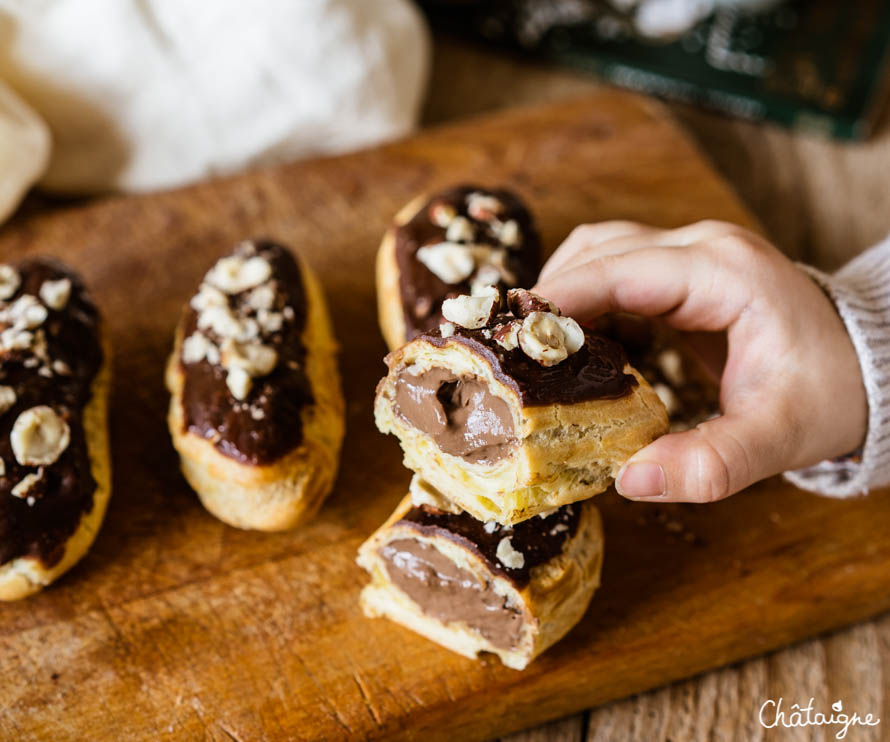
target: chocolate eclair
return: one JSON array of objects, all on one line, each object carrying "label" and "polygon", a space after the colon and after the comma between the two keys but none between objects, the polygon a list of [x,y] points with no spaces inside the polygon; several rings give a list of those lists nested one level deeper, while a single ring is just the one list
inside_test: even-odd
[{"label": "chocolate eclair", "polygon": [[282,246],[269,241],[244,241],[211,268],[183,312],[165,377],[171,395],[168,424],[184,475],[210,512],[234,527],[281,531],[311,518],[333,486],[344,429],[344,407],[336,358],[336,346],[322,290],[310,268]]},{"label": "chocolate eclair", "polygon": [[54,260],[39,257],[14,264],[0,264],[0,600],[17,600],[38,591],[72,567],[90,548],[103,521],[111,489],[107,413],[110,367],[98,311],[79,277],[71,269]]},{"label": "chocolate eclair", "polygon": [[445,299],[469,293],[473,287],[495,285],[504,290],[514,287],[531,287],[540,269],[540,239],[531,214],[517,195],[505,189],[487,189],[472,185],[462,185],[413,200],[398,213],[379,247],[376,269],[379,323],[386,342],[391,350],[425,332],[435,329],[441,323],[441,305]]},{"label": "chocolate eclair", "polygon": [[580,326],[545,300],[519,288],[508,292],[508,312],[496,287],[443,302],[444,321],[439,328],[423,334],[385,358],[389,371],[376,388],[375,417],[379,430],[397,435],[403,448],[405,465],[478,519],[509,525],[566,504],[604,492],[628,457],[669,429],[665,408],[648,383],[629,365],[621,345]]},{"label": "chocolate eclair", "polygon": [[360,548],[357,563],[371,574],[371,583],[362,590],[361,603],[365,615],[386,617],[466,657],[475,658],[481,652],[495,653],[506,666],[521,670],[536,656],[562,638],[581,619],[599,582],[604,540],[598,510],[589,502],[567,505],[509,528],[492,521],[482,523],[466,513],[448,512],[427,504],[414,505],[408,495],[389,518]]}]

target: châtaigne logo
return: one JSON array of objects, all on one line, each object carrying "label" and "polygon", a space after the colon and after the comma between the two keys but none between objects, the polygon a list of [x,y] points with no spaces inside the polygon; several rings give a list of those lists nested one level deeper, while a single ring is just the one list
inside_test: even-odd
[{"label": "ch\u00e2taigne logo", "polygon": [[869,713],[862,716],[857,711],[851,714],[844,712],[842,700],[838,700],[831,705],[831,713],[827,714],[820,711],[815,711],[813,697],[805,707],[795,703],[787,710],[783,707],[784,699],[780,697],[778,701],[766,700],[760,708],[759,721],[764,728],[771,729],[779,727],[790,728],[801,728],[811,726],[826,726],[839,727],[834,738],[841,740],[845,738],[850,727],[859,726],[876,726],[880,724],[880,719],[876,719]]}]

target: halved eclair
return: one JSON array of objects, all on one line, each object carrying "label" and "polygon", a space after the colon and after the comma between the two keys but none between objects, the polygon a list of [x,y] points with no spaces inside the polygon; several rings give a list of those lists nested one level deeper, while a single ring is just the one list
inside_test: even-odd
[{"label": "halved eclair", "polygon": [[[461,655],[474,659],[482,652],[495,653],[506,666],[519,670],[562,637],[580,620],[598,586],[603,554],[603,537],[599,513],[590,502],[571,504],[511,527],[478,521],[467,513],[449,512],[428,504],[414,505],[410,495],[405,497],[384,525],[360,547],[357,562],[371,574],[371,582],[361,592],[361,605],[367,617],[386,617]],[[412,487],[429,487],[414,480]]]},{"label": "halved eclair", "polygon": [[336,358],[336,347],[322,290],[310,268],[281,245],[268,241],[244,241],[212,267],[183,312],[165,377],[171,396],[167,423],[185,476],[209,511],[232,526],[270,531],[288,529],[312,517],[333,486],[344,429],[344,407]]},{"label": "halved eclair", "polygon": [[579,326],[573,319],[560,316],[555,306],[525,290],[508,292],[509,312],[501,312],[501,295],[494,287],[443,302],[444,324],[385,356],[389,372],[377,386],[374,417],[380,431],[397,435],[404,452],[404,464],[476,518],[511,525],[551,509],[603,492],[630,456],[669,429],[664,404],[640,374],[630,366],[620,345]]},{"label": "halved eclair", "polygon": [[460,185],[431,195],[422,195],[411,201],[397,214],[378,251],[376,273],[379,321],[384,338],[391,351],[418,335],[438,327],[441,321],[441,306],[445,299],[469,293],[473,286],[496,285],[503,289],[533,286],[540,269],[540,240],[532,215],[518,196],[507,189],[488,189],[475,185]]},{"label": "halved eclair", "polygon": [[79,277],[69,267],[48,258],[35,258],[12,264],[0,264],[0,600],[22,599],[50,584],[81,559],[93,542],[103,521],[111,488],[107,412],[110,372],[109,355],[98,311]]}]

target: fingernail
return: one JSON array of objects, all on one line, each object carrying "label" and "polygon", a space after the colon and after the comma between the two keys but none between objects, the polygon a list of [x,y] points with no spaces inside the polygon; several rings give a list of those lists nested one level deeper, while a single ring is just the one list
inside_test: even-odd
[{"label": "fingernail", "polygon": [[664,471],[660,464],[651,462],[627,463],[621,470],[616,480],[616,489],[622,496],[633,499],[641,499],[665,497],[666,483]]}]

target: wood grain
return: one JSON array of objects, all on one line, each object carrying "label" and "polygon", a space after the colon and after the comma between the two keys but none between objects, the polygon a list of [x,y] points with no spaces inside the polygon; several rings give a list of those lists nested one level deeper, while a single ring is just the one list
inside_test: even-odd
[{"label": "wood grain", "polygon": [[[371,268],[378,239],[394,210],[418,191],[465,179],[508,184],[522,192],[539,216],[545,244],[555,246],[578,221],[630,217],[669,227],[707,216],[752,224],[750,216],[669,120],[661,106],[625,94],[603,90],[583,101],[510,113],[433,132],[374,151],[250,174],[144,198],[119,198],[48,215],[23,215],[0,235],[3,259],[40,251],[61,255],[84,273],[105,313],[116,346],[112,430],[115,488],[105,526],[88,558],[59,584],[28,602],[0,607],[0,739],[484,739],[745,658],[890,607],[890,494],[882,493],[851,503],[818,500],[772,479],[727,502],[706,507],[634,505],[609,494],[600,497],[608,542],[602,589],[577,629],[524,673],[460,658],[386,622],[361,618],[355,601],[365,576],[353,563],[355,549],[401,498],[408,481],[396,444],[374,432],[370,406],[384,348],[376,329]],[[227,528],[203,511],[181,478],[165,431],[162,369],[178,310],[212,260],[239,238],[269,234],[299,248],[323,279],[341,340],[349,428],[336,493],[312,525],[293,534],[255,534]]]},{"label": "wood grain", "polygon": [[[890,716],[890,619],[886,616],[772,654],[585,713],[508,738],[513,742],[536,740],[625,740],[632,742],[739,740],[830,740],[834,735],[821,729],[764,731],[756,722],[756,714],[765,699],[782,696],[805,702],[812,694],[822,707],[842,696],[847,707],[852,704],[885,720]],[[890,106],[886,106],[876,134],[868,142],[846,143],[800,134],[769,124],[748,122],[676,103],[668,107],[762,223],[771,239],[791,256],[831,270],[890,233],[890,189],[886,186],[890,165]],[[433,124],[523,103],[555,102],[602,88],[595,78],[561,67],[523,61],[436,37],[433,73],[424,119]],[[886,739],[880,728],[851,731],[847,738],[869,740]]]}]

